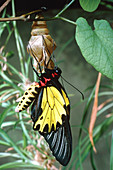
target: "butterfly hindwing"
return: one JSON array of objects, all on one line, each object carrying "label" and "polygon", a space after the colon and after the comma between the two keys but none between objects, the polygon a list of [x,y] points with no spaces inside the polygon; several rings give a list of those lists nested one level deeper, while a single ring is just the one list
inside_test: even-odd
[{"label": "butterfly hindwing", "polygon": [[48,133],[41,133],[41,134],[45,139],[47,143],[48,143],[53,155],[55,156],[56,160],[60,162],[63,166],[66,166],[68,163],[70,159],[72,151],[72,138],[70,126],[69,122],[68,117],[65,117],[64,121],[61,127],[59,127],[57,131],[53,131],[47,134]]}]

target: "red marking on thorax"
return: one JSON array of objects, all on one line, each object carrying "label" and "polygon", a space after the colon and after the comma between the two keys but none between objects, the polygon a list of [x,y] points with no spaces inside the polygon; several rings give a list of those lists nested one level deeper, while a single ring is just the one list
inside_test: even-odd
[{"label": "red marking on thorax", "polygon": [[50,78],[48,79],[44,77],[45,81],[45,85],[48,81],[52,80]]},{"label": "red marking on thorax", "polygon": [[41,81],[40,80],[41,87],[47,85]]},{"label": "red marking on thorax", "polygon": [[[41,84],[40,86],[38,82],[34,82],[34,84],[39,86],[39,88],[46,85],[47,83],[48,82],[52,80],[49,78],[48,79],[44,77],[45,82],[40,81],[40,85]],[[52,73],[52,77],[55,78],[53,77],[58,76],[58,74],[56,73]]]},{"label": "red marking on thorax", "polygon": [[52,80],[50,79],[48,79],[44,77],[45,83],[41,81],[40,80],[41,86],[41,87],[46,85],[48,81]]},{"label": "red marking on thorax", "polygon": [[52,77],[56,77],[55,76],[52,72]]},{"label": "red marking on thorax", "polygon": [[56,73],[52,73],[52,77],[55,78],[53,77],[58,76],[58,74]]}]

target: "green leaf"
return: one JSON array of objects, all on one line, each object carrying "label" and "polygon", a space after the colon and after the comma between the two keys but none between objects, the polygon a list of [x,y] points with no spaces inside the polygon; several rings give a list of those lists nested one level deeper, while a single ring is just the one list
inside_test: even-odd
[{"label": "green leaf", "polygon": [[[10,87],[10,85],[8,84],[0,84],[0,89],[4,88],[5,87]],[[0,83],[1,83],[1,82],[0,81]]]},{"label": "green leaf", "polygon": [[12,81],[4,72],[0,72],[0,76],[4,78],[3,79],[8,81],[8,82],[12,83]]},{"label": "green leaf", "polygon": [[111,104],[108,104],[102,108],[102,109],[97,112],[97,116],[99,116],[106,111],[107,111],[111,108],[112,110],[113,106],[113,102],[109,103]]},{"label": "green leaf", "polygon": [[[38,163],[37,161],[37,165],[35,161],[33,165],[33,163],[24,162],[20,161],[21,162],[17,161],[14,161],[16,162],[5,163],[7,164],[0,165],[0,170],[5,169],[5,170],[11,168],[24,167],[28,168],[27,167],[34,169],[35,167],[35,169],[44,170],[44,168],[38,164]],[[35,166],[35,164],[36,164],[36,165]]]},{"label": "green leaf", "polygon": [[14,153],[5,153],[7,152],[3,153],[5,152],[0,152],[0,158],[11,157],[17,158],[21,158],[18,154]]},{"label": "green leaf", "polygon": [[[10,144],[2,140],[0,140],[0,145],[9,146],[10,146]],[[1,153],[0,152],[0,154],[1,154]]]},{"label": "green leaf", "polygon": [[6,25],[6,23],[1,22],[0,25],[0,38],[2,34],[5,29]]},{"label": "green leaf", "polygon": [[83,56],[86,60],[89,63],[98,71],[105,75],[109,78],[113,79],[113,45],[112,47],[113,39],[113,31],[109,24],[106,20],[95,20],[94,23],[95,30],[92,30],[91,28],[88,24],[85,18],[79,18],[76,23],[77,24],[76,33],[76,39],[77,43],[79,46]]},{"label": "green leaf", "polygon": [[93,170],[97,170],[97,168],[95,164],[94,157],[94,153],[93,148],[91,148],[90,155],[90,160],[92,167]]},{"label": "green leaf", "polygon": [[8,121],[3,123],[2,122],[1,128],[12,126],[14,126],[16,122],[17,121]]},{"label": "green leaf", "polygon": [[98,6],[100,2],[100,0],[79,0],[81,6],[85,11],[92,12],[97,9]]}]

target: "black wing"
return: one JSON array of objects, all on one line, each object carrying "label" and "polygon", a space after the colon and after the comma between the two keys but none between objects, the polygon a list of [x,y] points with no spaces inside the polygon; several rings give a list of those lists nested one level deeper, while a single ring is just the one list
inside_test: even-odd
[{"label": "black wing", "polygon": [[72,139],[71,130],[68,118],[66,117],[65,116],[63,124],[57,131],[53,131],[47,134],[45,133],[40,133],[45,139],[49,145],[50,148],[57,161],[58,161],[64,166],[66,166],[70,160],[72,152]]}]

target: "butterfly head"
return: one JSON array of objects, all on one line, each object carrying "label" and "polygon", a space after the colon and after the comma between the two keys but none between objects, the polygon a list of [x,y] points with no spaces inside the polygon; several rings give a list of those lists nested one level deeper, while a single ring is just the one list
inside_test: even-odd
[{"label": "butterfly head", "polygon": [[62,72],[60,68],[56,67],[55,68],[51,70],[52,69],[45,68],[45,73],[46,77],[48,77],[52,79],[58,79],[61,75]]}]

